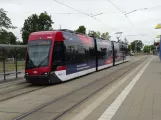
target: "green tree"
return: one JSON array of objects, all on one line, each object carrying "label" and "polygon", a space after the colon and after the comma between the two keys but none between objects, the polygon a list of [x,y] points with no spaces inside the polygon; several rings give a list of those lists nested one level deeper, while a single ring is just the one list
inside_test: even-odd
[{"label": "green tree", "polygon": [[10,44],[16,44],[17,37],[11,32],[8,32],[8,34],[7,38]]},{"label": "green tree", "polygon": [[155,48],[154,45],[150,45],[150,49],[153,50]]},{"label": "green tree", "polygon": [[92,37],[100,38],[101,33],[98,31],[97,32],[92,30],[91,29],[88,33],[89,36],[94,36]]},{"label": "green tree", "polygon": [[131,48],[133,52],[141,52],[142,47],[143,49],[143,44],[141,40],[136,40],[131,43]]},{"label": "green tree", "polygon": [[131,45],[128,45],[128,51],[131,51]]},{"label": "green tree", "polygon": [[98,31],[95,33],[98,38],[102,37],[101,36],[101,33]]},{"label": "green tree", "polygon": [[136,46],[134,40],[132,43],[131,41],[131,49],[134,53],[136,48],[135,49]]},{"label": "green tree", "polygon": [[81,25],[83,26],[79,26],[79,28],[75,31],[78,33],[86,34],[86,30],[85,26]]},{"label": "green tree", "polygon": [[[17,60],[24,60],[26,53],[26,48],[16,48],[17,52],[16,50]],[[18,40],[16,41],[16,45],[23,45],[23,42]]]},{"label": "green tree", "polygon": [[0,32],[0,44],[16,44],[16,39],[17,39],[15,35],[11,32],[7,32],[6,30],[2,29]]},{"label": "green tree", "polygon": [[149,53],[150,51],[150,46],[145,45],[143,49],[144,53]]},{"label": "green tree", "polygon": [[154,45],[148,45],[150,46],[146,45],[145,45],[143,49],[144,53],[150,53],[150,51],[153,51],[154,47]]},{"label": "green tree", "polygon": [[19,45],[23,45],[23,42],[21,41],[16,41],[16,44]]},{"label": "green tree", "polygon": [[101,34],[101,38],[103,38],[109,40],[110,37],[108,32],[103,33]]},{"label": "green tree", "polygon": [[12,32],[8,32],[7,29],[11,28],[15,28],[15,26],[13,26],[11,20],[7,15],[6,13],[8,13],[2,8],[0,8],[0,44],[15,44],[16,42],[16,37]]},{"label": "green tree", "polygon": [[47,12],[43,12],[45,13],[41,13],[40,15],[34,14],[30,16],[25,20],[23,28],[21,30],[22,34],[23,44],[27,44],[28,39],[29,35],[33,32],[42,31],[52,30],[52,24],[54,23],[51,18],[52,17],[48,15]]},{"label": "green tree", "polygon": [[11,28],[15,28],[15,26],[13,26],[11,21],[9,17],[8,17],[6,13],[8,13],[2,8],[0,8],[0,29],[2,30],[4,28],[8,29]]},{"label": "green tree", "polygon": [[6,44],[10,42],[6,41],[6,37],[8,34],[8,32],[6,30],[2,29],[0,31],[0,44]]}]

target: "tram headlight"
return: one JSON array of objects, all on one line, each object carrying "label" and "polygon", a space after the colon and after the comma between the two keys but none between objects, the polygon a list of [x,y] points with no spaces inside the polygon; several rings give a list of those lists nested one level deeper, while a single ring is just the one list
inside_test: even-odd
[{"label": "tram headlight", "polygon": [[49,73],[48,72],[44,72],[44,73],[41,74],[43,75],[48,75]]},{"label": "tram headlight", "polygon": [[28,73],[25,73],[25,75],[28,75]]}]

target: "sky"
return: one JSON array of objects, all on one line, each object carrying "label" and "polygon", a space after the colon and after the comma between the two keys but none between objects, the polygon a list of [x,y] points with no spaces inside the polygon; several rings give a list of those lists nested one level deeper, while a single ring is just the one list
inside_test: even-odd
[{"label": "sky", "polygon": [[[95,16],[95,20],[89,16],[80,13],[63,5],[59,3],[54,0],[0,0],[0,7],[9,12],[7,14],[11,20],[14,26],[17,26],[17,28],[11,31],[17,36],[19,40],[22,40],[20,31],[23,26],[25,19],[34,13],[39,14],[45,11],[51,16],[54,22],[53,27],[55,29],[63,28],[61,29],[69,29],[73,30],[77,29],[80,25],[84,25],[88,30],[100,31],[101,33],[105,32],[109,32],[112,40],[116,40],[116,32],[121,32],[123,33],[121,37],[122,41],[126,37],[129,43],[135,40],[142,40],[145,45],[153,44],[154,40],[159,40],[155,37],[161,33],[161,29],[156,30],[155,27],[158,23],[161,23],[161,0],[111,0],[111,2],[108,0],[56,0],[62,3],[78,10],[82,12],[90,15],[94,15],[102,13],[101,15]],[[134,10],[138,10],[137,11],[127,15],[127,18],[123,13],[127,13]],[[142,9],[147,8],[149,9]],[[71,13],[73,14],[66,14]]]}]

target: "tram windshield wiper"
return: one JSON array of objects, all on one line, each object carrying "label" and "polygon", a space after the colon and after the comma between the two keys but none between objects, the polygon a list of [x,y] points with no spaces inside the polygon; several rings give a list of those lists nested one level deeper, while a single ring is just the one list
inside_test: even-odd
[{"label": "tram windshield wiper", "polygon": [[34,68],[35,66],[31,58],[29,56],[29,60],[33,66]]},{"label": "tram windshield wiper", "polygon": [[46,56],[40,63],[37,67],[38,68],[47,60],[49,56]]}]

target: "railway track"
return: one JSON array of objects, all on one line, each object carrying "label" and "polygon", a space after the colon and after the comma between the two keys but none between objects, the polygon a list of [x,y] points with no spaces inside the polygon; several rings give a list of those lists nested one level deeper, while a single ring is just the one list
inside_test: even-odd
[{"label": "railway track", "polygon": [[25,83],[25,79],[23,79],[19,80],[13,81],[1,83],[0,85],[0,89],[14,85],[18,84]]},{"label": "railway track", "polygon": [[[101,78],[94,81],[84,86],[74,90],[58,98],[51,100],[51,101],[44,104],[28,112],[27,112],[16,118],[13,120],[20,120],[25,118],[25,119],[29,117],[37,112],[38,112],[44,109],[45,107],[50,106],[55,104],[56,105],[63,101],[66,101],[66,99],[73,98],[75,98],[75,102],[74,100],[73,103],[65,109],[64,109],[60,112],[54,117],[53,116],[53,120],[55,120],[59,119],[67,113],[72,110],[76,107],[83,103],[85,101],[92,96],[106,87],[112,82],[122,76],[126,73],[139,65],[147,59],[149,57],[145,57],[128,65],[122,68],[118,69],[114,71],[110,74],[106,76],[101,77]],[[83,95],[81,94],[84,89],[85,89],[90,91],[85,95]],[[68,100],[66,104],[65,102],[64,105],[66,105],[68,104]],[[111,79],[106,80],[107,77]],[[56,108],[55,110],[57,111]]]},{"label": "railway track", "polygon": [[0,87],[0,102],[13,98],[18,96],[23,95],[27,93],[35,91],[43,88],[47,86],[35,86],[29,83],[27,83],[23,80],[19,80],[19,81],[12,82],[4,84],[1,84]]}]

